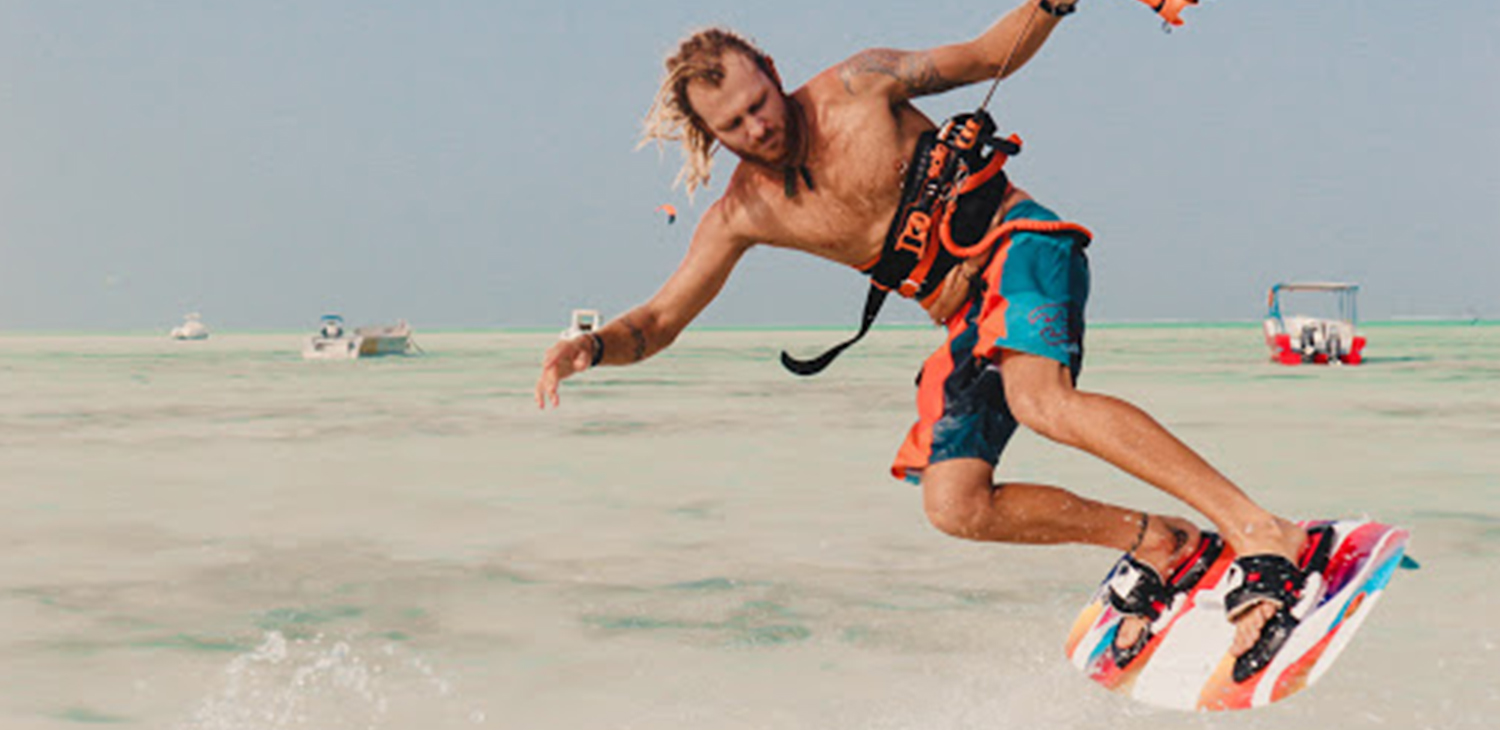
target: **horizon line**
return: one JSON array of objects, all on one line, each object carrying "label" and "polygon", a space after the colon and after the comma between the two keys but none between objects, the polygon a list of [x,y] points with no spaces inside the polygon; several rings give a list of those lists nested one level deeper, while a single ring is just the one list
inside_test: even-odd
[{"label": "horizon line", "polygon": [[[1264,320],[1258,318],[1238,320],[1187,320],[1169,319],[1101,321],[1086,324],[1089,329],[1174,328],[1258,328]],[[1356,327],[1431,326],[1500,326],[1500,319],[1413,316],[1359,322]],[[77,336],[96,335],[119,336],[168,336],[171,328],[153,329],[130,328],[113,330],[29,329],[0,329],[0,337],[19,336]],[[535,334],[561,332],[559,328],[533,325],[441,326],[422,328],[413,325],[413,331],[441,334],[485,333]],[[828,331],[836,332],[854,329],[848,325],[815,325],[751,324],[747,325],[703,325],[689,328],[701,332]],[[222,330],[210,329],[211,334],[227,332],[238,334],[275,335],[310,333],[315,330],[295,330],[273,327],[251,327]],[[941,328],[941,325],[923,322],[893,322],[874,325],[871,330],[898,331]]]}]

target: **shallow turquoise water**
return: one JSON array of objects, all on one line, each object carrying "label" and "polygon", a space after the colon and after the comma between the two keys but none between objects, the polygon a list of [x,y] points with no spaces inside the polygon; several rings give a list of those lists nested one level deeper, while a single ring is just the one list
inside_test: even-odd
[{"label": "shallow turquoise water", "polygon": [[[1371,516],[1409,526],[1422,571],[1402,574],[1332,675],[1283,707],[1225,718],[1146,711],[1095,689],[1064,664],[1060,646],[1068,624],[1114,556],[1085,548],[1041,549],[959,543],[926,526],[916,489],[890,479],[885,468],[912,417],[912,375],[942,335],[931,329],[880,329],[819,379],[792,379],[774,361],[782,346],[806,353],[840,339],[840,330],[688,332],[672,351],[640,367],[594,371],[565,384],[563,409],[538,413],[531,399],[536,366],[553,333],[418,333],[426,356],[345,363],[303,363],[295,334],[226,334],[198,344],[151,336],[0,335],[0,626],[0,728],[106,726],[198,729],[535,727],[540,728],[1078,728],[1487,727],[1499,708],[1492,562],[1500,549],[1500,328],[1398,324],[1370,327],[1369,364],[1356,368],[1285,368],[1269,364],[1254,326],[1094,327],[1083,384],[1141,404],[1269,507],[1293,517]],[[1181,513],[1167,497],[1086,456],[1021,433],[1003,458],[1001,476],[1063,485],[1102,499]]]}]

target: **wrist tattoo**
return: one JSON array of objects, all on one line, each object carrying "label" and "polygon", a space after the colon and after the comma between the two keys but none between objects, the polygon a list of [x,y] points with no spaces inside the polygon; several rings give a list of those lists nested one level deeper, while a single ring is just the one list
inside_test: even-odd
[{"label": "wrist tattoo", "polygon": [[647,339],[645,333],[637,326],[632,322],[627,320],[623,323],[631,335],[635,347],[634,354],[634,361],[640,361],[646,358],[647,352]]}]

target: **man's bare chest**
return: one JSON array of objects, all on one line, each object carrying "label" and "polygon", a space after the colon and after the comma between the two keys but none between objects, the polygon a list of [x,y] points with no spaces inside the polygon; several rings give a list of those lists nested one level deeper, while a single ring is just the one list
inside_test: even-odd
[{"label": "man's bare chest", "polygon": [[794,194],[776,202],[777,218],[781,223],[781,234],[773,244],[801,250],[856,267],[877,256],[901,197],[904,169],[916,140],[906,141],[888,121],[885,129],[829,130],[813,140],[805,162],[812,186],[796,181]]}]

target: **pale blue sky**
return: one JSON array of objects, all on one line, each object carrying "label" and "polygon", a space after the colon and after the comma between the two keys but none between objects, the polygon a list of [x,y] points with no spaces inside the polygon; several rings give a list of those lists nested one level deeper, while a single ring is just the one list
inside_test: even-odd
[{"label": "pale blue sky", "polygon": [[[215,328],[308,329],[328,310],[359,324],[405,317],[419,328],[563,326],[570,307],[591,305],[611,316],[649,296],[676,264],[698,216],[718,188],[691,205],[671,184],[679,158],[633,147],[665,53],[691,28],[725,22],[760,41],[793,85],[865,46],[925,47],[973,36],[1014,3],[763,0],[630,3],[455,0],[399,3],[368,0],[0,0],[0,330],[164,329],[195,309]],[[1500,18],[1492,0],[1421,3],[1404,0],[1213,0],[1188,12],[1189,26],[1167,36],[1137,0],[1086,0],[1033,63],[1003,85],[992,108],[1004,129],[1021,133],[1028,148],[1010,167],[1014,179],[1056,210],[1095,229],[1093,320],[1250,319],[1260,316],[1265,288],[1280,278],[1361,281],[1365,317],[1500,315]],[[701,322],[713,325],[854,325],[865,285],[854,273],[804,255],[766,250],[752,253]],[[978,86],[920,102],[935,118],[969,109],[983,94]],[[918,321],[920,311],[906,303],[887,308],[886,322]],[[654,208],[675,203],[683,217],[668,229]]]}]

